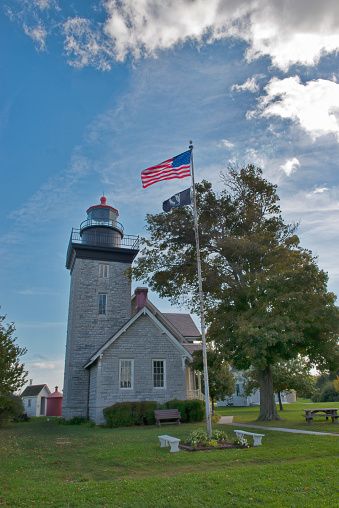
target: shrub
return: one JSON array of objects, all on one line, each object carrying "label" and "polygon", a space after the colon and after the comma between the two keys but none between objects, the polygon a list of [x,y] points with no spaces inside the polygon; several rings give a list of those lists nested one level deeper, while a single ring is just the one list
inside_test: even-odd
[{"label": "shrub", "polygon": [[324,385],[320,395],[320,401],[323,402],[328,402],[339,401],[339,394],[335,389],[333,381],[329,381],[324,384]]},{"label": "shrub", "polygon": [[189,436],[188,441],[192,447],[196,447],[199,443],[203,446],[210,446],[214,447],[218,446],[218,441],[227,441],[227,434],[223,431],[217,430],[213,430],[211,438],[208,437],[206,431],[200,428],[191,432]]},{"label": "shrub", "polygon": [[5,395],[0,395],[0,425],[4,423],[8,422],[14,419],[14,420],[18,421],[20,416],[24,411],[24,406],[21,397],[17,396],[13,394],[9,394]]},{"label": "shrub", "polygon": [[178,410],[181,414],[181,422],[186,423],[189,421],[189,416],[187,411],[186,410],[186,402],[188,401],[178,399],[174,399],[169,401],[167,401],[162,407],[161,405],[161,409],[178,409]]},{"label": "shrub", "polygon": [[174,399],[165,403],[163,407],[165,409],[177,409],[181,414],[181,421],[184,423],[190,422],[190,423],[203,421],[205,416],[205,403],[198,399],[192,399],[186,400]]},{"label": "shrub", "polygon": [[122,403],[117,403],[112,406],[105,408],[103,412],[107,425],[111,428],[125,426],[130,426],[135,424],[134,420],[133,409],[133,403],[129,402],[120,402]]},{"label": "shrub", "polygon": [[94,422],[91,420],[86,421],[85,423],[81,423],[82,428],[83,427],[90,428],[94,428],[96,426]]},{"label": "shrub", "polygon": [[215,415],[211,416],[211,422],[214,423],[218,423],[222,415],[220,413],[214,412],[214,414]]},{"label": "shrub", "polygon": [[320,390],[317,390],[313,393],[312,398],[311,396],[313,402],[319,402],[321,397],[321,393]]},{"label": "shrub", "polygon": [[196,445],[199,443],[204,443],[208,441],[208,437],[206,431],[200,428],[196,430],[191,432],[189,436],[188,441],[192,447],[198,446]]},{"label": "shrub", "polygon": [[187,403],[186,410],[188,413],[188,420],[190,423],[203,421],[205,417],[205,403],[202,401],[198,399],[192,399],[186,401]]},{"label": "shrub", "polygon": [[228,437],[226,432],[219,430],[214,430],[212,433],[212,438],[218,441],[227,441]]},{"label": "shrub", "polygon": [[62,418],[58,419],[58,423],[64,425],[83,425],[88,423],[90,421],[83,417],[74,417],[71,419],[67,420],[64,418]]},{"label": "shrub", "polygon": [[136,401],[132,402],[120,402],[104,409],[103,413],[108,427],[113,428],[125,426],[140,425],[151,425],[155,424],[154,410],[158,409],[158,403],[154,401]]}]

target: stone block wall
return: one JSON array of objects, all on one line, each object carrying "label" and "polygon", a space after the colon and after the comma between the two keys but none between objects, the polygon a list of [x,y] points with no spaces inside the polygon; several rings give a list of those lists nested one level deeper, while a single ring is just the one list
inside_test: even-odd
[{"label": "stone block wall", "polygon": [[[186,380],[186,370],[183,353],[162,330],[157,327],[148,315],[141,315],[122,335],[105,350],[102,356],[91,369],[90,404],[90,415],[97,424],[104,423],[103,409],[118,402],[150,400],[162,403],[175,398],[182,399],[187,399]],[[134,381],[132,389],[119,387],[119,363],[122,359],[126,360],[130,359],[134,361]],[[165,388],[153,388],[153,382],[152,359],[165,360]]]},{"label": "stone block wall", "polygon": [[[66,350],[63,398],[63,416],[68,419],[74,416],[88,417],[88,395],[89,371],[84,369],[84,365],[94,353],[112,337],[131,317],[131,286],[125,272],[130,267],[129,263],[102,261],[97,260],[76,258],[72,269]],[[99,315],[99,294],[107,294],[106,315]],[[99,264],[109,264],[108,278],[99,277]]]}]

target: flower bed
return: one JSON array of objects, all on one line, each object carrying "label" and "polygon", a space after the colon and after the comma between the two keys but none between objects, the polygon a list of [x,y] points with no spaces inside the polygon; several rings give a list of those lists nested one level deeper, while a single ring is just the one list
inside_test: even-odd
[{"label": "flower bed", "polygon": [[216,446],[204,446],[200,443],[197,444],[197,446],[193,447],[187,442],[188,443],[180,443],[179,446],[180,449],[188,451],[199,451],[223,449],[240,448],[245,448],[245,446],[243,445],[239,445],[232,443],[234,442],[222,441],[218,441]]},{"label": "flower bed", "polygon": [[235,437],[232,441],[228,440],[227,434],[225,432],[216,430],[212,432],[212,437],[208,437],[206,432],[202,429],[197,430],[192,432],[191,433],[187,442],[179,444],[179,448],[183,450],[190,451],[199,451],[221,449],[242,448],[246,448],[250,447],[250,446],[246,439],[242,438]]}]

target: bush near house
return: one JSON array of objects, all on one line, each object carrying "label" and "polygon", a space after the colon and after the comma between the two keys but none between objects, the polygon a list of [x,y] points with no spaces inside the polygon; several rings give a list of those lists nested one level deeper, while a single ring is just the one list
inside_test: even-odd
[{"label": "bush near house", "polygon": [[104,409],[103,413],[108,427],[112,428],[139,425],[155,425],[154,411],[158,409],[177,409],[181,414],[181,421],[185,423],[191,423],[203,421],[205,416],[205,406],[204,402],[198,399],[184,400],[174,399],[163,404],[153,401],[145,401],[123,402],[117,403]]},{"label": "bush near house", "polygon": [[154,410],[158,410],[158,403],[154,401],[137,401],[133,402],[125,402],[117,403],[104,409],[103,413],[108,427],[112,428],[137,425],[154,425],[155,423]]},{"label": "bush near house", "polygon": [[160,409],[177,409],[181,414],[181,422],[186,423],[191,423],[203,421],[205,417],[205,403],[199,399],[194,399],[184,400],[174,399],[165,403]]}]

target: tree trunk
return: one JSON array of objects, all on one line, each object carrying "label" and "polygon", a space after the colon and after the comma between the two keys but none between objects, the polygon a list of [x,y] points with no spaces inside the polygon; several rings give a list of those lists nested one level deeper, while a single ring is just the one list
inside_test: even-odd
[{"label": "tree trunk", "polygon": [[212,407],[212,416],[214,416],[214,397],[211,397]]},{"label": "tree trunk", "polygon": [[262,369],[257,369],[258,376],[259,380],[260,390],[260,414],[258,420],[268,421],[273,420],[280,420],[282,419],[278,414],[276,407],[274,394],[273,387],[273,379],[271,367],[269,365]]},{"label": "tree trunk", "polygon": [[281,399],[281,393],[279,390],[278,393],[279,407],[282,412],[283,408],[283,407]]}]

